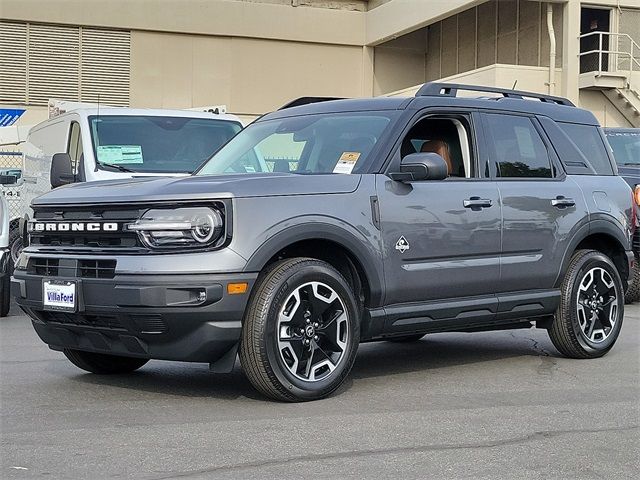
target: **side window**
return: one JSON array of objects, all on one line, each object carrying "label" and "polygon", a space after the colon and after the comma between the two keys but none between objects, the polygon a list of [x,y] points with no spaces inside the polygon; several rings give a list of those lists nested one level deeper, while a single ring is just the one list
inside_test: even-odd
[{"label": "side window", "polygon": [[80,125],[76,122],[72,122],[70,131],[69,140],[67,151],[70,155],[72,166],[72,171],[76,174],[78,171],[78,166],[81,158],[83,154],[83,149],[80,131]]},{"label": "side window", "polygon": [[486,114],[487,124],[492,137],[495,155],[494,159],[498,176],[504,178],[549,178],[553,176],[552,166],[547,149],[532,121],[527,117],[508,115]]},{"label": "side window", "polygon": [[471,156],[470,131],[466,120],[455,118],[428,117],[417,122],[406,135],[401,146],[401,158],[413,153],[424,152],[431,152],[439,154],[447,164],[450,177],[471,178],[473,173]]},{"label": "side window", "polygon": [[608,156],[604,142],[597,127],[593,126],[567,123],[558,123],[558,125],[574,144],[583,155],[589,162],[598,175],[613,175],[613,169]]}]

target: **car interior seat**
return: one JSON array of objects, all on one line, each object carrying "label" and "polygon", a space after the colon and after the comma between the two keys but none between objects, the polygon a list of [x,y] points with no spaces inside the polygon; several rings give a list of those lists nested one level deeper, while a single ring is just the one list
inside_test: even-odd
[{"label": "car interior seat", "polygon": [[441,156],[445,161],[447,165],[448,175],[451,175],[453,168],[449,146],[445,141],[441,140],[429,140],[422,145],[421,150],[422,153],[435,153]]}]

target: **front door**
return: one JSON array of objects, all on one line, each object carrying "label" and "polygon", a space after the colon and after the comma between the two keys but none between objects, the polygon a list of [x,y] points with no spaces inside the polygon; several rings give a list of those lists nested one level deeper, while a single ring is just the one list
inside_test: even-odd
[{"label": "front door", "polygon": [[493,180],[480,178],[476,156],[477,148],[471,117],[463,115],[451,116],[429,116],[417,122],[407,133],[397,157],[418,152],[435,152],[444,157],[449,167],[449,176],[446,180],[402,183],[381,175],[377,182],[384,253],[384,269],[386,281],[386,305],[433,302],[460,302],[463,298],[484,295],[490,297],[489,303],[493,303],[493,293],[500,276],[501,205],[497,186]]}]

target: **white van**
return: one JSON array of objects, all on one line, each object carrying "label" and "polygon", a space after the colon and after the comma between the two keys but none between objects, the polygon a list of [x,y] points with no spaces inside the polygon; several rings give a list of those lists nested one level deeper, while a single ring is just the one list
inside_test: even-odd
[{"label": "white van", "polygon": [[[31,128],[22,149],[24,157],[24,169],[19,184],[21,203],[25,208],[20,217],[31,217],[29,205],[34,198],[62,184],[144,176],[188,175],[243,128],[241,121],[235,115],[185,110],[110,108],[79,108],[49,119]],[[12,257],[17,257],[21,248],[20,221],[12,216],[11,223],[11,247]],[[50,175],[55,170],[55,179]]]}]

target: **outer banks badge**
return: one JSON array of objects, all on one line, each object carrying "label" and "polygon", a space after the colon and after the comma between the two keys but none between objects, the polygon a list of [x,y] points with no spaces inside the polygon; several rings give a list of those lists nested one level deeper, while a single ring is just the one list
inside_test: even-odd
[{"label": "outer banks badge", "polygon": [[398,240],[395,245],[395,249],[399,251],[400,253],[404,253],[405,251],[409,250],[410,246],[409,243],[404,236],[401,236]]}]

